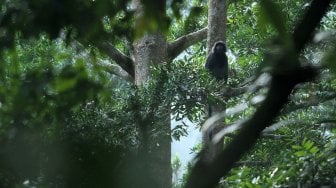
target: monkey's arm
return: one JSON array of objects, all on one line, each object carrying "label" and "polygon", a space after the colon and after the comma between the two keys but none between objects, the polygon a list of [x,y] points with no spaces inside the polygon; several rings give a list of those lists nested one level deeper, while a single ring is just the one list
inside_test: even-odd
[{"label": "monkey's arm", "polygon": [[205,66],[208,70],[209,69],[214,66],[213,63],[214,63],[213,60],[213,54],[211,53],[207,58]]}]

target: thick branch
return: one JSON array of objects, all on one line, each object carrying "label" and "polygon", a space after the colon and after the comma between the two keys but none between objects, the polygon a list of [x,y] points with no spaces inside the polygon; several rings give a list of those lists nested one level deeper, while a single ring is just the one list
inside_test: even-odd
[{"label": "thick branch", "polygon": [[[272,134],[268,133],[262,133],[262,138],[264,138],[276,140],[280,140],[292,138],[292,137],[285,135]],[[231,138],[233,138],[235,137],[235,134],[231,133],[229,134],[224,135]]]},{"label": "thick branch", "polygon": [[183,51],[190,46],[196,43],[201,41],[206,38],[207,34],[207,28],[203,28],[203,29],[197,31],[183,36],[168,44],[168,59],[172,60],[173,59],[177,56]]},{"label": "thick branch", "polygon": [[307,43],[308,40],[311,40],[314,31],[320,22],[321,19],[329,7],[330,3],[334,0],[324,0],[320,1],[316,0],[313,0],[310,6],[310,8],[306,13],[302,20],[294,30],[293,39],[294,49],[295,47],[296,52],[300,52],[304,47]]},{"label": "thick branch", "polygon": [[125,55],[117,49],[111,44],[106,42],[102,42],[98,47],[104,52],[113,60],[125,71],[134,79],[135,74],[134,67],[134,63],[132,59]]},{"label": "thick branch", "polygon": [[[313,77],[315,71],[308,68],[302,68],[283,75],[274,75],[268,95],[263,103],[250,120],[243,124],[240,132],[226,148],[215,159],[211,164],[204,163],[203,160],[199,160],[195,165],[188,182],[187,187],[203,188],[204,187],[214,187],[222,176],[226,175],[229,171],[245,152],[250,149],[260,136],[260,134],[264,128],[272,124],[275,118],[287,101],[290,94],[295,85],[308,79]],[[201,153],[201,158],[204,153]]]}]

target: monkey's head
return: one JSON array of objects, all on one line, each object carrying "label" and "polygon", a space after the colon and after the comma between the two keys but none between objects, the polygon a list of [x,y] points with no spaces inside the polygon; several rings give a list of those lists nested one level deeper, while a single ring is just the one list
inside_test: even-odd
[{"label": "monkey's head", "polygon": [[223,41],[219,41],[215,43],[213,47],[212,52],[218,54],[225,54],[226,50],[226,46],[224,42]]}]

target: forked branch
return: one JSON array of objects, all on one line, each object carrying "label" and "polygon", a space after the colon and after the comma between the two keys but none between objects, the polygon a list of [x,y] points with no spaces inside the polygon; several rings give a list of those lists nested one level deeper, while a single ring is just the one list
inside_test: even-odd
[{"label": "forked branch", "polygon": [[116,50],[115,46],[107,42],[102,42],[98,47],[104,52],[113,60],[114,60],[116,64],[117,64],[125,71],[134,79],[135,75],[134,63],[132,59],[121,52],[117,49]]}]

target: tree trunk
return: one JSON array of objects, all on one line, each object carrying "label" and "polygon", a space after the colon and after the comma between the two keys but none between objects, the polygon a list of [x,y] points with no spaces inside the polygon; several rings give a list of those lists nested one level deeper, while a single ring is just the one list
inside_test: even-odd
[{"label": "tree trunk", "polygon": [[167,43],[165,38],[162,34],[158,33],[154,33],[156,34],[147,34],[140,39],[139,38],[136,42],[135,40],[134,46],[135,70],[135,84],[137,85],[141,85],[146,83],[149,79],[149,68],[150,64],[157,64],[161,63],[166,62],[167,56]]},{"label": "tree trunk", "polygon": [[211,49],[215,42],[220,40],[226,42],[226,34],[227,12],[227,4],[226,0],[208,0],[208,22],[207,43],[207,53],[209,54],[211,51]]},{"label": "tree trunk", "polygon": [[[139,108],[138,112],[135,116],[135,124],[139,131],[139,136],[140,146],[135,160],[135,164],[128,164],[134,169],[129,169],[131,172],[130,178],[120,182],[125,187],[167,188],[172,188],[171,152],[170,106],[166,105],[166,111],[159,114],[154,109],[158,106],[150,107],[150,111],[154,111],[156,117],[159,116],[156,120],[153,121],[153,114],[147,114],[143,115],[141,112],[142,107],[137,105],[136,98],[134,108]],[[123,54],[112,45],[108,43],[104,43],[101,47],[118,65],[128,73],[131,78],[134,78],[134,82],[136,86],[146,85],[150,78],[150,65],[153,65],[171,61],[184,50],[195,43],[202,41],[206,37],[207,27],[194,32],[184,35],[169,43],[158,27],[156,30],[152,28],[151,32],[147,33],[132,43],[133,48],[131,58]],[[141,29],[147,23],[146,14],[141,0],[132,0],[132,4],[131,8],[135,11],[135,25],[139,24]],[[158,21],[165,21],[166,2],[163,0],[152,5],[159,10]],[[148,0],[146,10],[152,8]],[[152,135],[154,129],[155,136]]]},{"label": "tree trunk", "polygon": [[[207,53],[210,53],[213,45],[218,41],[222,41],[226,43],[226,39],[225,35],[226,29],[227,5],[226,0],[208,0],[208,21],[207,44]],[[218,133],[224,125],[224,122],[217,122],[210,128],[204,131],[203,132],[202,139],[204,151],[204,158],[205,162],[210,163],[214,158],[223,148],[223,140],[214,145],[211,141],[214,135]],[[226,107],[221,104],[207,104],[212,111],[211,116],[226,110]]]},{"label": "tree trunk", "polygon": [[[140,158],[144,161],[138,161],[143,164],[144,169],[140,169],[139,173],[146,173],[146,175],[141,175],[141,177],[147,178],[142,180],[142,185],[149,188],[171,188],[172,186],[171,152],[170,115],[168,111],[156,122],[163,122],[164,126],[160,128],[159,134],[153,139],[151,139],[153,126],[158,126],[151,122],[142,122],[138,126],[142,134],[140,139],[148,141],[143,142],[139,152]],[[165,36],[159,32],[145,34],[142,38],[138,39],[133,43],[134,51],[135,73],[135,84],[138,86],[146,84],[150,79],[150,71],[149,69],[150,65],[160,64],[167,61],[167,50],[168,44]],[[142,7],[139,1],[135,0],[135,4],[137,9],[137,16],[142,16]],[[169,112],[170,108],[171,107],[166,107]]]},{"label": "tree trunk", "polygon": [[[170,119],[169,113],[164,113],[166,117],[162,117],[156,121],[159,122],[164,122],[165,126],[161,127],[160,135],[156,136],[156,140],[150,139],[152,131],[151,130],[151,122],[144,122],[140,125],[138,125],[141,130],[142,134],[141,133],[142,140],[148,140],[148,142],[142,143],[140,156],[141,154],[144,161],[139,161],[145,164],[144,169],[148,174],[147,180],[143,180],[147,182],[146,187],[150,187],[171,188],[172,184],[171,155]],[[167,45],[166,38],[160,32],[155,34],[147,34],[134,43],[135,71],[135,81],[136,85],[146,84],[150,80],[149,67],[152,64],[157,64],[165,62],[167,58]],[[167,107],[168,111],[169,107]]]}]

